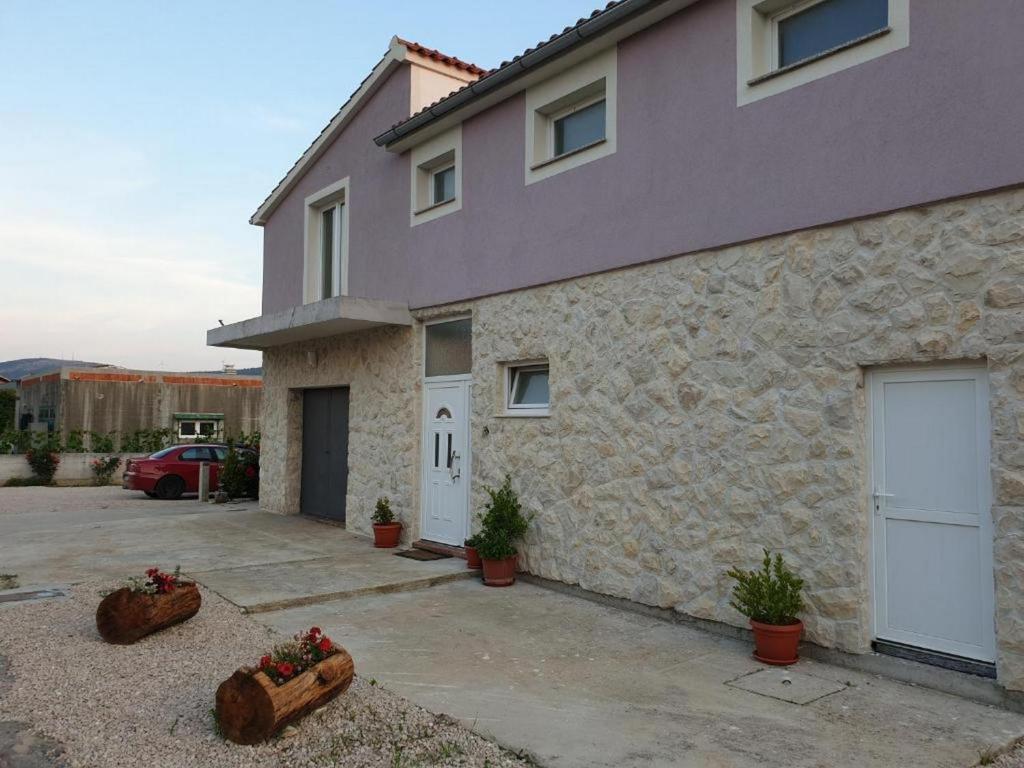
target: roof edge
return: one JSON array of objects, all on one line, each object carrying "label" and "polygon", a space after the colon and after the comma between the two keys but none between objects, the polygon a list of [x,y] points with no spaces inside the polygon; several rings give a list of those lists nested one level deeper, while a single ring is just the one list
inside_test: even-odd
[{"label": "roof edge", "polygon": [[[445,116],[449,115],[562,56],[620,25],[638,17],[645,12],[667,3],[671,4],[671,0],[618,0],[550,38],[484,75],[474,82],[427,107],[409,118],[396,124],[373,140],[378,146],[389,147]],[[680,7],[691,3],[685,2]]]},{"label": "roof edge", "polygon": [[347,125],[359,110],[394,70],[405,60],[407,49],[397,37],[393,37],[385,54],[333,117],[312,143],[293,165],[249,219],[250,224],[262,226],[285,196],[292,189],[308,168],[320,156],[337,133]]}]

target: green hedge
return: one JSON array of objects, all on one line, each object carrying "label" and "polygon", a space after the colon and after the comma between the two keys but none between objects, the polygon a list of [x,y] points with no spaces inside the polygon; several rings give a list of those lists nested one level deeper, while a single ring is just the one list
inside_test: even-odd
[{"label": "green hedge", "polygon": [[[65,440],[61,432],[40,432],[11,429],[0,430],[0,454],[24,454],[33,449],[55,453],[153,453],[171,445],[188,442],[178,438],[173,430],[168,428],[159,428],[120,433],[115,431],[106,433],[73,431],[68,433]],[[259,449],[261,435],[258,431],[250,434],[242,434],[232,439],[234,445]],[[199,438],[192,442],[209,442],[204,438]]]}]

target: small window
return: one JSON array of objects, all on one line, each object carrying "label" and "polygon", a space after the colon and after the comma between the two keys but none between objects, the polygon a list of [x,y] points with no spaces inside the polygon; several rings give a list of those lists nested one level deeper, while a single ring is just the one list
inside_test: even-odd
[{"label": "small window", "polygon": [[528,185],[577,168],[615,153],[617,142],[617,65],[618,47],[613,45],[596,55],[526,89],[525,181]]},{"label": "small window", "polygon": [[506,378],[506,407],[509,413],[520,415],[539,415],[547,413],[550,405],[549,366],[546,362],[536,364],[508,366]]},{"label": "small window", "polygon": [[216,431],[216,426],[215,422],[209,421],[204,421],[199,423],[199,432],[202,436],[207,437],[215,435]]},{"label": "small window", "polygon": [[432,204],[438,205],[455,199],[455,168],[453,164],[452,166],[433,172],[432,187],[433,193]]},{"label": "small window", "polygon": [[805,3],[786,10],[774,17],[776,43],[777,67],[782,68],[809,59],[885,28],[888,23],[888,0],[822,0],[809,5]]},{"label": "small window", "polygon": [[320,260],[320,289],[319,298],[324,299],[339,295],[340,289],[338,274],[340,267],[340,256],[342,245],[342,230],[344,218],[344,203],[340,202],[320,210],[320,233],[319,238]]},{"label": "small window", "polygon": [[575,107],[566,115],[553,119],[553,137],[554,147],[553,156],[557,157],[586,148],[605,139],[606,127],[606,101],[602,97],[599,101]]},{"label": "small window", "polygon": [[197,425],[198,423],[194,421],[181,421],[179,424],[179,437],[186,438],[194,438],[198,433]]},{"label": "small window", "polygon": [[470,318],[431,324],[426,327],[424,376],[429,377],[467,374],[471,372],[472,364],[472,323]]},{"label": "small window", "polygon": [[304,269],[303,302],[309,303],[346,295],[348,291],[348,245],[350,186],[348,178],[344,178],[305,198]]},{"label": "small window", "polygon": [[441,407],[437,412],[435,418],[437,420],[451,420],[452,418],[450,410],[446,407]]}]

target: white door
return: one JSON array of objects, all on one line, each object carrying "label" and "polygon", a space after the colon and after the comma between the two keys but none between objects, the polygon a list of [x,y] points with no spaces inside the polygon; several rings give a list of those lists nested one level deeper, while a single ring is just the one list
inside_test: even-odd
[{"label": "white door", "polygon": [[984,368],[953,368],[874,372],[870,378],[872,438],[872,483],[875,631],[878,638],[988,662],[995,661],[994,596],[990,502],[988,380]]},{"label": "white door", "polygon": [[423,453],[423,470],[424,486],[422,512],[422,538],[431,541],[461,546],[468,534],[469,522],[469,431],[470,380],[463,378],[458,380],[431,381],[425,382],[425,417]]}]

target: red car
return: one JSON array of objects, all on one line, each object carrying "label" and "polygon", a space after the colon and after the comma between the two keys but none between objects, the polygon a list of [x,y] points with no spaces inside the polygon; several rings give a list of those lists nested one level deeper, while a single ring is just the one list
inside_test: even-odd
[{"label": "red car", "polygon": [[[179,499],[183,493],[198,493],[200,463],[205,461],[210,463],[210,489],[217,489],[218,475],[228,452],[228,447],[220,444],[189,444],[169,447],[142,459],[128,459],[122,478],[122,488],[143,491],[149,496],[168,500]],[[248,449],[238,449],[242,453]]]}]

